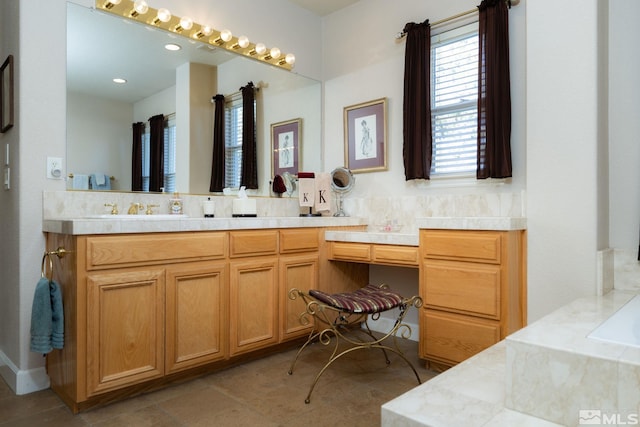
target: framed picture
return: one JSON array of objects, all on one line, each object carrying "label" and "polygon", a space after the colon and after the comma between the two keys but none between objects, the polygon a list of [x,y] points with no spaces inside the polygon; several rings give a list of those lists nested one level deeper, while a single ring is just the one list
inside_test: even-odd
[{"label": "framed picture", "polygon": [[293,175],[297,175],[300,169],[300,152],[302,129],[302,119],[299,118],[291,120],[272,124],[271,129],[272,170],[272,176],[281,175],[286,171]]},{"label": "framed picture", "polygon": [[387,133],[386,118],[387,102],[386,97],[368,102],[346,107],[344,109],[345,157],[345,166],[354,173],[387,170]]},{"label": "framed picture", "polygon": [[13,86],[14,82],[13,69],[13,55],[9,55],[0,68],[0,132],[3,133],[9,130],[14,125],[14,95]]}]

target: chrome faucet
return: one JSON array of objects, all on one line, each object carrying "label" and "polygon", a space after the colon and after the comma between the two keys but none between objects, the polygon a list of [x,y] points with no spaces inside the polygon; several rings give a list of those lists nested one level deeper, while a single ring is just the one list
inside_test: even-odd
[{"label": "chrome faucet", "polygon": [[128,210],[128,214],[130,215],[134,215],[138,214],[140,209],[142,208],[142,204],[138,203],[131,203],[131,205],[129,209]]},{"label": "chrome faucet", "polygon": [[119,213],[118,208],[116,203],[108,204],[110,203],[105,203],[104,206],[106,207],[110,207],[112,208],[111,213],[111,215],[116,215]]},{"label": "chrome faucet", "polygon": [[159,207],[159,205],[155,205],[151,204],[146,206],[148,207],[147,208],[145,213],[148,215],[152,215],[153,213],[153,212],[152,208],[157,207]]}]

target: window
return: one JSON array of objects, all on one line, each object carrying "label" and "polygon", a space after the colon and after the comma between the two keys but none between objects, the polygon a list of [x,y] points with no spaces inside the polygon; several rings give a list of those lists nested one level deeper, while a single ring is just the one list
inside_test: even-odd
[{"label": "window", "polygon": [[[225,187],[232,188],[239,188],[241,179],[242,156],[243,136],[243,117],[242,98],[234,98],[225,102]],[[255,122],[256,104],[254,100],[253,111]]]},{"label": "window", "polygon": [[[165,121],[164,136],[164,192],[175,192],[176,168],[176,133],[175,114],[171,114]],[[145,125],[145,131],[143,135],[142,154],[143,164],[142,168],[143,180],[143,191],[149,191],[150,169],[150,137],[148,121]]]},{"label": "window", "polygon": [[462,174],[474,174],[477,166],[477,108],[478,74],[478,22],[432,36],[431,49],[432,79],[431,83],[432,93],[431,107],[432,113],[433,144],[431,175]]},{"label": "window", "polygon": [[242,151],[243,110],[241,98],[225,102],[225,187],[232,188],[240,188]]}]

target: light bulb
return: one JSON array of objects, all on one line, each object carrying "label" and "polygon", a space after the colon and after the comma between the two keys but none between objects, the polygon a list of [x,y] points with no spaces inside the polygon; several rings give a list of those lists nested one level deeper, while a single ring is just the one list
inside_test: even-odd
[{"label": "light bulb", "polygon": [[256,43],[255,49],[256,53],[260,55],[264,54],[266,51],[267,50],[265,45],[262,43],[258,43],[257,45]]},{"label": "light bulb", "polygon": [[201,26],[199,30],[192,35],[193,38],[197,39],[201,38],[205,36],[209,36],[214,32],[213,28],[209,26],[205,25]]},{"label": "light bulb", "polygon": [[232,34],[231,31],[224,29],[226,30],[222,30],[220,34],[220,38],[225,42],[229,42],[232,38]]},{"label": "light bulb", "polygon": [[166,23],[166,22],[170,21],[172,16],[169,10],[165,8],[160,8],[157,13],[157,19],[162,22]]},{"label": "light bulb", "polygon": [[134,9],[137,14],[143,14],[147,13],[149,8],[145,0],[135,0],[134,3]]},{"label": "light bulb", "polygon": [[275,59],[277,59],[280,57],[281,53],[280,49],[276,47],[272,47],[270,51],[270,56]]},{"label": "light bulb", "polygon": [[191,29],[193,25],[193,21],[191,18],[187,17],[182,17],[179,24],[176,28],[175,30],[178,31],[187,30]]},{"label": "light bulb", "polygon": [[250,43],[248,37],[244,36],[240,36],[238,39],[238,44],[241,48],[245,48],[249,46]]},{"label": "light bulb", "polygon": [[110,9],[117,5],[121,3],[121,0],[107,0],[104,4],[104,8],[106,9]]},{"label": "light bulb", "polygon": [[288,53],[285,57],[285,62],[290,65],[292,65],[295,63],[295,59],[296,59],[294,54],[292,53]]}]

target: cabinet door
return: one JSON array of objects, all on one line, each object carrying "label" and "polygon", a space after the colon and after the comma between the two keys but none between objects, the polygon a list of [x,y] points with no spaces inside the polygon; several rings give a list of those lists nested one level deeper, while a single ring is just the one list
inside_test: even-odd
[{"label": "cabinet door", "polygon": [[117,272],[92,274],[87,276],[87,395],[89,396],[163,376],[164,332],[164,281],[165,273],[163,269],[140,269]]},{"label": "cabinet door", "polygon": [[442,312],[435,310],[423,309],[420,315],[420,356],[425,359],[438,361],[450,365],[461,362],[496,343],[500,340],[500,324],[494,321]]},{"label": "cabinet door", "polygon": [[227,324],[227,281],[226,266],[224,262],[206,262],[174,266],[167,269],[166,281],[166,337],[165,368],[167,373],[174,372],[226,358]]},{"label": "cabinet door", "polygon": [[[279,280],[280,288],[280,323],[281,341],[291,339],[308,334],[313,326],[312,318],[308,316],[302,320],[301,314],[305,312],[306,307],[303,300],[299,298],[292,300],[289,297],[289,292],[293,287],[303,291],[318,288],[318,270],[319,258],[317,254],[307,254],[309,255],[291,256],[281,256],[280,261],[280,276]],[[308,325],[300,322],[305,319],[309,321]]]},{"label": "cabinet door", "polygon": [[278,342],[278,261],[276,257],[268,258],[254,258],[250,260],[238,260],[230,263],[230,314],[229,318],[230,344],[230,356],[269,346]]}]

